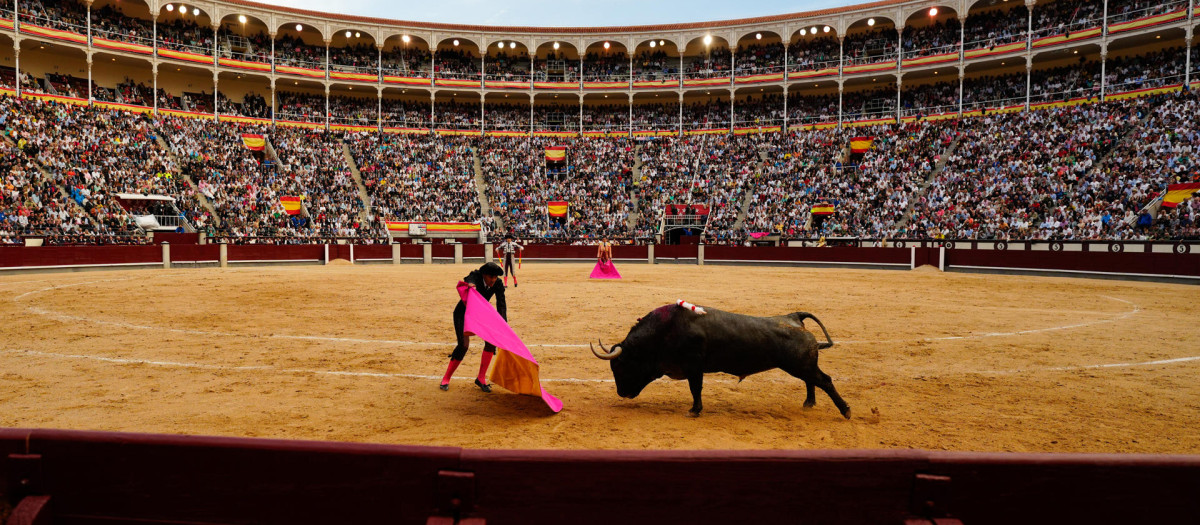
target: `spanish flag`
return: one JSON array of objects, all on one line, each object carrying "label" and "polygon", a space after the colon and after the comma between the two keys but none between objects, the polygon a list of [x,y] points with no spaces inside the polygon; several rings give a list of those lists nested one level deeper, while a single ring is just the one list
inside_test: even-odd
[{"label": "spanish flag", "polygon": [[852,153],[866,153],[872,147],[873,137],[863,136],[852,138],[850,144]]},{"label": "spanish flag", "polygon": [[831,215],[835,212],[835,208],[832,204],[826,203],[821,203],[817,204],[814,204],[811,209],[811,215]]},{"label": "spanish flag", "polygon": [[1166,194],[1163,198],[1162,207],[1174,208],[1181,202],[1193,196],[1200,188],[1200,183],[1188,183],[1184,184],[1177,184],[1169,185]]},{"label": "spanish flag", "polygon": [[545,148],[545,158],[547,162],[561,162],[565,161],[566,153],[566,146],[555,146]]},{"label": "spanish flag", "polygon": [[302,197],[294,196],[280,196],[280,201],[288,215],[300,215],[302,211]]},{"label": "spanish flag", "polygon": [[548,215],[555,217],[563,217],[567,214],[569,203],[565,201],[550,201],[547,204]]},{"label": "spanish flag", "polygon": [[249,149],[255,151],[263,151],[265,147],[265,137],[260,134],[243,134],[241,135],[244,145]]}]

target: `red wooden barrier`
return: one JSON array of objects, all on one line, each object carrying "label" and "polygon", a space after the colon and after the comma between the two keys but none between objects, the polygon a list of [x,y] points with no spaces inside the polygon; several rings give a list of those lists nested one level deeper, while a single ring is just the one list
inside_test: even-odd
[{"label": "red wooden barrier", "polygon": [[[659,245],[655,247],[655,259],[693,259],[697,258],[698,252],[698,245]],[[706,257],[707,255],[707,246],[706,248]]]},{"label": "red wooden barrier", "polygon": [[415,259],[419,260],[423,258],[423,249],[422,245],[416,244],[401,244],[401,255],[402,259]]},{"label": "red wooden barrier", "polygon": [[389,245],[355,245],[354,250],[355,260],[362,260],[372,259],[376,260],[391,260],[392,256],[392,247]]},{"label": "red wooden barrier", "polygon": [[483,244],[463,244],[463,258],[479,258],[481,259],[486,257],[486,248]]},{"label": "red wooden barrier", "polygon": [[0,494],[20,511],[37,508],[22,498],[41,495],[51,498],[44,519],[67,524],[98,523],[322,524],[333,523],[456,523],[455,517],[483,520],[489,525],[513,523],[629,524],[652,523],[791,523],[902,524],[912,518],[956,518],[967,524],[1050,523],[1198,523],[1200,514],[1200,456],[956,453],[911,450],[829,451],[519,451],[43,430],[0,429]]},{"label": "red wooden barrier", "polygon": [[948,249],[945,254],[948,268],[960,267],[995,268],[999,269],[1012,268],[1035,270],[1066,270],[1074,272],[1088,272],[1122,274],[1200,277],[1200,254],[1083,252],[969,250]]},{"label": "red wooden barrier", "polygon": [[[648,247],[643,245],[618,245],[613,247],[612,252],[613,259],[637,259],[645,261],[648,257]],[[595,253],[595,249],[591,254],[594,259]]]},{"label": "red wooden barrier", "polygon": [[199,234],[195,233],[153,232],[153,243],[160,244],[167,242],[174,246],[178,244],[189,244],[194,245],[199,243]]},{"label": "red wooden barrier", "polygon": [[573,245],[545,244],[532,244],[527,246],[523,253],[523,258],[528,259],[595,259],[597,246]]},{"label": "red wooden barrier", "polygon": [[[817,248],[795,247],[748,247],[726,246],[705,246],[705,261],[788,262],[887,264],[909,266],[911,261],[911,250],[906,248],[868,248],[829,247]],[[656,257],[660,255],[656,246]]]},{"label": "red wooden barrier", "polygon": [[171,244],[170,249],[170,257],[173,263],[178,262],[182,263],[187,262],[215,262],[219,261],[219,256],[220,246],[211,244],[207,245],[191,244]]},{"label": "red wooden barrier", "polygon": [[162,250],[160,246],[45,246],[43,247],[11,247],[0,250],[0,267],[76,266],[97,265],[122,265],[140,263],[162,263]]},{"label": "red wooden barrier", "polygon": [[433,258],[454,258],[454,246],[449,244],[433,244],[431,253]]},{"label": "red wooden barrier", "polygon": [[228,258],[229,262],[270,261],[324,261],[324,245],[228,245]]}]

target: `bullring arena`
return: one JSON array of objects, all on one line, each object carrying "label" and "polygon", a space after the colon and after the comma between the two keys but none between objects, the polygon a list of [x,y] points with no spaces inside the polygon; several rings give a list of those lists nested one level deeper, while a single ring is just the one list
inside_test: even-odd
[{"label": "bullring arena", "polygon": [[[521,286],[509,289],[509,320],[540,361],[544,386],[564,401],[565,409],[555,416],[537,398],[477,391],[462,371],[447,393],[435,388],[454,338],[449,316],[457,299],[452,284],[477,265],[356,265],[341,260],[327,266],[153,270],[11,275],[0,279],[3,351],[0,425],[55,428],[519,449],[903,449],[1046,452],[1187,453],[1200,448],[1200,435],[1187,430],[1200,416],[1195,375],[1200,362],[1200,336],[1190,326],[1198,315],[1193,285],[940,272],[932,267],[895,271],[775,267],[623,264],[620,281],[588,281],[586,264],[533,262],[520,270]],[[685,418],[690,401],[686,383],[662,378],[635,400],[617,398],[607,364],[590,355],[588,341],[618,342],[641,315],[676,298],[757,316],[810,310],[825,323],[837,345],[821,352],[821,363],[853,410],[854,418],[845,422],[822,393],[815,409],[802,409],[803,383],[777,370],[750,377],[740,384],[731,375],[708,376],[705,413],[698,419]],[[476,339],[463,368],[474,370],[482,343]]]}]

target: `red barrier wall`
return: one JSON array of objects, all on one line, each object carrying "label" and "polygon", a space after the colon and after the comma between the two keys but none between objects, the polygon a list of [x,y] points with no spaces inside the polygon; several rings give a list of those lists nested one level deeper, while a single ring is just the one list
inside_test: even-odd
[{"label": "red barrier wall", "polygon": [[242,261],[285,261],[324,260],[325,253],[324,245],[228,245],[228,258],[229,262]]},{"label": "red barrier wall", "polygon": [[527,246],[521,256],[526,259],[595,259],[597,246],[575,245],[541,244],[532,244]]},{"label": "red barrier wall", "polygon": [[[696,258],[698,254],[698,245],[657,245],[655,248],[655,259],[661,259]],[[706,248],[706,256],[707,254],[707,246]]]},{"label": "red barrier wall", "polygon": [[433,258],[454,258],[454,246],[447,244],[433,244],[431,253]]},{"label": "red barrier wall", "polygon": [[45,247],[7,247],[0,250],[0,267],[87,265],[104,265],[138,263],[162,263],[162,250],[160,246],[47,246]]},{"label": "red barrier wall", "polygon": [[[612,257],[615,259],[634,259],[647,260],[648,256],[648,247],[641,245],[620,245],[612,247]],[[595,258],[595,249],[591,254],[592,258]]]},{"label": "red barrier wall", "polygon": [[173,263],[178,262],[219,261],[220,245],[180,244],[171,244],[170,249],[170,257]]},{"label": "red barrier wall", "polygon": [[901,524],[914,517],[956,517],[971,525],[1026,523],[1196,523],[1200,516],[1200,456],[956,453],[911,450],[813,451],[518,451],[42,430],[0,429],[0,480],[8,479],[2,496],[14,505],[29,495],[50,495],[54,523],[195,523],[262,524],[395,523],[400,524],[455,523],[428,519],[435,516],[476,517],[489,524],[792,523]]},{"label": "red barrier wall", "polygon": [[185,233],[163,232],[153,232],[153,243],[160,244],[167,242],[173,245],[180,244],[189,244],[194,245],[199,243],[199,233]]},{"label": "red barrier wall", "polygon": [[[811,248],[799,247],[748,247],[726,246],[705,246],[705,261],[752,261],[771,262],[775,261],[839,263],[896,264],[909,265],[911,261],[911,250],[907,248],[872,248],[868,249],[837,247]],[[656,246],[656,257],[659,250]]]},{"label": "red barrier wall", "polygon": [[407,258],[419,259],[423,259],[423,249],[422,245],[416,244],[401,244],[401,255],[402,259],[409,259]]},{"label": "red barrier wall", "polygon": [[1148,253],[1072,252],[1030,251],[960,250],[946,250],[946,263],[948,267],[963,266],[998,268],[1015,268],[1035,270],[1068,270],[1078,272],[1089,272],[1200,277],[1200,254]]},{"label": "red barrier wall", "polygon": [[463,258],[486,258],[486,247],[481,244],[463,244]]},{"label": "red barrier wall", "polygon": [[392,259],[392,247],[389,245],[356,245],[354,248],[355,259]]}]

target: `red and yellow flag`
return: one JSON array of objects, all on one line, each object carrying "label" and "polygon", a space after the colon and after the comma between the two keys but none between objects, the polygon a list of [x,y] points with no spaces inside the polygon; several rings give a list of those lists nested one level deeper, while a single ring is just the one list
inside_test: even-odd
[{"label": "red and yellow flag", "polygon": [[244,145],[249,149],[255,151],[263,151],[265,148],[265,137],[260,134],[243,134],[241,135]]},{"label": "red and yellow flag", "polygon": [[551,201],[547,203],[548,215],[555,217],[561,217],[566,216],[569,207],[569,203],[565,201]]},{"label": "red and yellow flag", "polygon": [[852,138],[850,144],[852,153],[865,153],[871,149],[873,142],[873,137],[865,136],[861,136]]},{"label": "red and yellow flag", "polygon": [[555,146],[545,148],[545,158],[547,162],[561,162],[565,161],[566,153],[566,146]]},{"label": "red and yellow flag", "polygon": [[834,205],[827,203],[820,203],[818,204],[814,204],[811,209],[811,213],[814,215],[832,215],[835,211]]},{"label": "red and yellow flag", "polygon": [[280,196],[280,201],[288,215],[300,215],[302,210],[302,197],[294,196]]},{"label": "red and yellow flag", "polygon": [[1170,208],[1176,207],[1179,203],[1191,197],[1195,193],[1200,190],[1200,183],[1187,183],[1185,184],[1176,184],[1168,186],[1167,192],[1162,201],[1162,206]]}]

